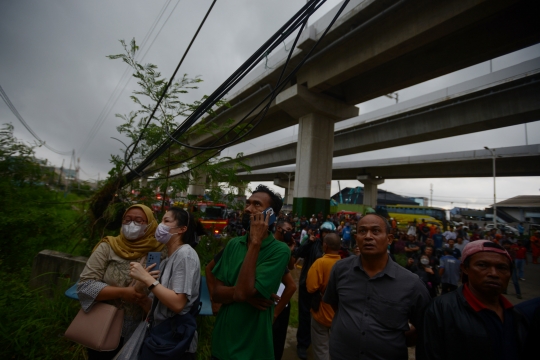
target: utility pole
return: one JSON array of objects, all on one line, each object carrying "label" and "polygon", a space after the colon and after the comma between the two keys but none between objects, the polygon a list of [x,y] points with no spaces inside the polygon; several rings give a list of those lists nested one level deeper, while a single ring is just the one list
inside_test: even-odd
[{"label": "utility pole", "polygon": [[[72,155],[70,161],[69,172],[70,177],[71,175],[72,163],[74,166],[75,160],[75,150],[72,150]],[[67,195],[68,189],[68,176],[65,176],[65,195]]]},{"label": "utility pole", "polygon": [[493,167],[493,206],[494,212],[493,216],[494,224],[495,229],[497,229],[497,217],[496,196],[496,158],[495,149],[491,149],[485,146],[485,149],[490,151],[492,155]]},{"label": "utility pole", "polygon": [[288,187],[287,198],[286,200],[288,204],[288,201],[291,195],[291,188],[290,184],[291,180],[291,173],[288,173]]},{"label": "utility pole", "polygon": [[77,181],[78,189],[80,189],[80,173],[79,175],[80,167],[80,157],[77,158],[76,176]]},{"label": "utility pole", "polygon": [[59,188],[61,184],[61,178],[63,171],[63,170],[65,159],[63,159],[62,165],[60,169],[59,177],[57,185]]}]

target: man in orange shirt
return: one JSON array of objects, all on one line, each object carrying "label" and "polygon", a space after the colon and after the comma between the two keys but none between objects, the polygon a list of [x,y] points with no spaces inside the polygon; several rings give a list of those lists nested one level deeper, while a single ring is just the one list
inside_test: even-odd
[{"label": "man in orange shirt", "polygon": [[335,263],[341,259],[339,253],[341,242],[339,236],[335,233],[330,233],[325,236],[323,240],[323,248],[324,256],[316,260],[310,268],[307,275],[306,282],[307,291],[313,295],[312,307],[311,312],[312,317],[311,326],[311,335],[312,347],[315,360],[329,360],[329,348],[330,328],[335,312],[331,306],[321,300],[329,280],[331,270]]},{"label": "man in orange shirt", "polygon": [[531,244],[530,242],[532,254],[532,263],[534,264],[538,264],[538,258],[540,255],[540,231],[536,230],[534,235],[530,238]]}]

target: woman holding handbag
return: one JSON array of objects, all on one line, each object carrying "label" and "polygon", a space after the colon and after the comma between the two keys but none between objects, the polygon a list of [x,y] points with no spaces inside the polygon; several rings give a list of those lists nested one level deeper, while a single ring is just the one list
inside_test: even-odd
[{"label": "woman holding handbag", "polygon": [[[172,358],[186,360],[195,359],[195,354],[197,347],[197,339],[195,318],[198,308],[201,278],[199,257],[193,248],[198,239],[195,221],[190,213],[180,208],[172,207],[164,216],[155,233],[156,239],[167,246],[169,257],[161,262],[159,280],[154,279],[152,275],[140,263],[130,262],[130,273],[131,277],[146,285],[153,294],[154,298],[153,302],[148,298],[145,305],[150,310],[149,317],[149,331],[142,345],[140,358],[163,359]],[[170,346],[169,350],[153,345],[156,339],[162,344],[165,339]],[[169,332],[182,328],[186,329],[184,336],[175,336]],[[170,338],[174,338],[174,342],[169,342]]]},{"label": "woman holding handbag", "polygon": [[115,237],[109,236],[104,238],[96,245],[81,274],[77,291],[82,308],[85,312],[89,312],[97,302],[106,302],[124,309],[124,317],[121,339],[117,349],[112,351],[96,351],[88,348],[88,356],[90,360],[97,359],[112,359],[122,346],[123,342],[127,341],[146,313],[144,308],[146,296],[144,287],[138,286],[129,286],[133,281],[129,274],[130,270],[130,262],[143,262],[149,252],[166,251],[165,246],[154,239],[155,231],[158,225],[150,208],[144,205],[137,204],[128,208],[123,216],[120,235]]}]

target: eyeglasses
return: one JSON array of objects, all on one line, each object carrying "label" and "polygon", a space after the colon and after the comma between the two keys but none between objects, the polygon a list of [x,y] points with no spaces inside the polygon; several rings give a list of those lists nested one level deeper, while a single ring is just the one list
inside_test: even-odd
[{"label": "eyeglasses", "polygon": [[125,217],[122,221],[122,224],[128,224],[132,222],[133,222],[137,225],[139,225],[146,224],[147,222],[146,220],[140,217],[134,218],[129,217]]}]

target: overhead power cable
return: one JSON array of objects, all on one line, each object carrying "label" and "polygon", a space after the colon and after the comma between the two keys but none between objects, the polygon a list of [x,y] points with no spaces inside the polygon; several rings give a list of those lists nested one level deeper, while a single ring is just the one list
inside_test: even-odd
[{"label": "overhead power cable", "polygon": [[[175,77],[178,71],[189,51],[191,47],[198,35],[202,27],[206,21],[217,0],[213,0],[213,1],[203,19],[193,37],[185,51],[181,59],[169,81],[163,90],[161,95],[152,112],[141,131],[139,136],[133,144],[133,148],[127,157],[125,157],[125,162],[123,170],[127,166],[133,155],[137,146],[142,138],[146,129],[152,120],[154,115],[157,110],[163,99],[167,94],[167,92]],[[127,148],[125,154],[129,153]]]},{"label": "overhead power cable", "polygon": [[36,132],[32,129],[20,114],[12,103],[7,95],[0,85],[0,96],[6,104],[11,111],[23,125],[39,143],[48,149],[60,155],[71,155],[73,151],[60,151],[55,149],[50,146],[38,136]]},{"label": "overhead power cable", "polygon": [[[230,90],[269,53],[277,47],[282,41],[303,24],[305,19],[309,18],[315,9],[318,9],[325,1],[312,0],[299,10],[295,16],[288,21],[267,41],[238,69],[187,118],[171,136],[176,139],[188,130],[200,117],[206,113]],[[126,180],[130,181],[139,176],[141,172],[168,148],[172,145],[173,141],[169,138],[155,150],[135,169],[126,175]],[[347,0],[343,4],[324,34],[328,31],[349,1]],[[298,65],[281,84],[283,84],[295,74],[293,73],[299,69]],[[131,155],[134,151],[134,148],[129,157],[126,158],[128,164]],[[206,147],[205,151],[212,148]],[[271,96],[275,96],[273,91]]]},{"label": "overhead power cable", "polygon": [[[99,130],[118,101],[132,78],[130,73],[131,67],[126,64],[126,68],[119,81],[110,96],[91,129],[87,138],[78,152],[82,155],[86,151],[97,134]],[[155,20],[153,22],[141,43],[140,50],[144,49],[148,41],[172,0],[168,0],[163,6]],[[158,33],[154,38],[148,47],[148,51],[152,47],[158,36],[181,0],[178,0],[177,4],[174,7],[167,18],[162,25]],[[146,55],[147,51],[141,59],[137,59],[140,53],[136,54],[136,59],[142,61]],[[117,91],[121,85],[124,81],[125,83],[121,91]]]},{"label": "overhead power cable", "polygon": [[[190,146],[179,142],[168,133],[170,140],[192,149],[199,149],[202,151],[190,158],[159,168],[151,170],[156,171],[186,161],[198,155],[207,150],[212,150],[219,149],[217,152],[206,160],[183,172],[170,176],[170,178],[180,176],[195,168],[200,166],[225,148],[247,136],[256,126],[260,124],[272,102],[275,98],[288,83],[288,82],[308,58],[333,25],[347,5],[349,1],[345,1],[319,39],[301,61],[289,74],[286,78],[282,80],[284,74],[292,54],[292,51],[290,51],[274,90],[269,94],[246,115],[236,126],[242,122],[261,105],[267,100],[267,104],[258,113],[250,123],[246,124],[240,133],[253,123],[253,127],[241,136],[231,142],[217,146],[199,147]],[[307,17],[301,19],[301,27],[294,42],[291,50],[294,49],[304,26],[312,13],[317,10],[324,1],[317,5],[315,1],[307,5]],[[227,132],[215,141],[212,144],[220,140],[234,129],[234,127]],[[156,180],[161,178],[153,178]]]}]

